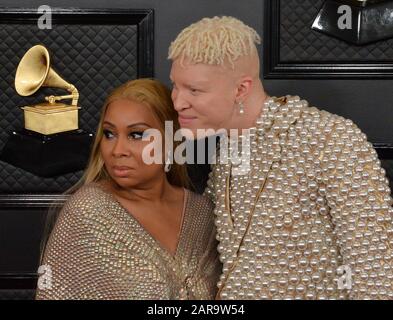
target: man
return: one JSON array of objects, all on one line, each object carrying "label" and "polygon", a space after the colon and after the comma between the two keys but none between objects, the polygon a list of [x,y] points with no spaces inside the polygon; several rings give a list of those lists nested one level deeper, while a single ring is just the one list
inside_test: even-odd
[{"label": "man", "polygon": [[387,179],[375,151],[364,135],[352,121],[308,105],[306,101],[290,96],[279,98],[269,97],[265,92],[259,76],[259,59],[256,45],[261,41],[256,31],[233,17],[215,17],[202,19],[183,30],[171,45],[168,53],[172,63],[170,78],[173,83],[172,97],[182,127],[188,135],[194,136],[198,129],[250,130],[250,153],[249,170],[244,174],[234,174],[236,168],[231,162],[225,163],[218,157],[217,164],[213,165],[206,192],[215,202],[218,249],[223,266],[223,272],[219,281],[217,299],[393,299],[393,252],[392,201]]}]

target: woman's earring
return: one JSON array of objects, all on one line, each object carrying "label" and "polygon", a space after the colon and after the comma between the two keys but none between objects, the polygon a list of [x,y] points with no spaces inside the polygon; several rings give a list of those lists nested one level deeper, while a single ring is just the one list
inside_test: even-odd
[{"label": "woman's earring", "polygon": [[244,114],[244,106],[243,102],[239,101],[241,102],[238,102],[239,110],[239,114],[242,115]]},{"label": "woman's earring", "polygon": [[167,158],[165,162],[164,170],[165,172],[169,172],[171,168],[170,157],[170,151],[168,151],[167,156]]}]

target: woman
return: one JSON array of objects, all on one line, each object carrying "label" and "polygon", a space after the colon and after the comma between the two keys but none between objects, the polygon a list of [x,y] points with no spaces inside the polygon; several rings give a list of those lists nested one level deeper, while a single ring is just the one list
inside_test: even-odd
[{"label": "woman", "polygon": [[221,266],[217,257],[212,203],[204,197],[186,189],[187,184],[185,167],[175,164],[171,168],[163,156],[163,164],[146,164],[143,157],[143,149],[152,142],[143,140],[149,129],[159,129],[166,143],[164,134],[164,121],[173,121],[175,131],[179,126],[172,104],[169,90],[157,81],[149,79],[141,79],[128,82],[114,90],[104,104],[88,166],[74,194],[68,199],[61,212],[47,243],[42,263],[50,273],[49,286],[38,288],[36,299],[213,299]]}]

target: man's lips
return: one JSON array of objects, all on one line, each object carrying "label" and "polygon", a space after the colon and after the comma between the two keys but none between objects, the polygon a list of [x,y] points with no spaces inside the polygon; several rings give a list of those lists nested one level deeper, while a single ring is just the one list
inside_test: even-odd
[{"label": "man's lips", "polygon": [[196,117],[183,115],[179,115],[178,118],[179,123],[182,124],[187,124],[191,122],[196,119],[198,118]]}]

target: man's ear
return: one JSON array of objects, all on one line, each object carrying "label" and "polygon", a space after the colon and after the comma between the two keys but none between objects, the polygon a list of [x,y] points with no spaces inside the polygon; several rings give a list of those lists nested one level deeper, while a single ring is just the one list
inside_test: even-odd
[{"label": "man's ear", "polygon": [[236,100],[238,102],[242,102],[246,100],[249,95],[251,91],[252,83],[253,85],[253,80],[251,76],[244,76],[240,79],[239,80],[237,85]]}]

